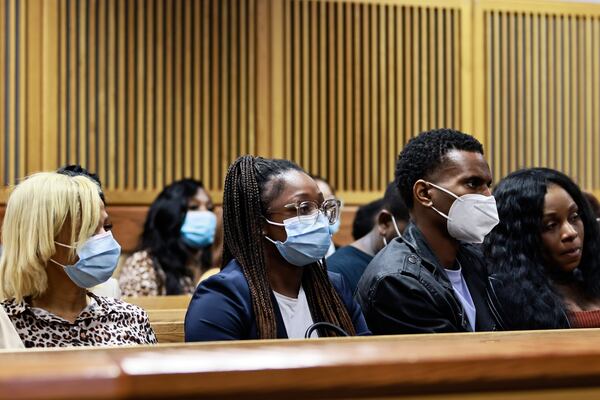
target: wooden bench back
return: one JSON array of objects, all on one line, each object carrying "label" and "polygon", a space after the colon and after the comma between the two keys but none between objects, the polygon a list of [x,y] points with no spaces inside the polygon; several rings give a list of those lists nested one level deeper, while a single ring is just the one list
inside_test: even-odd
[{"label": "wooden bench back", "polygon": [[152,310],[162,310],[183,309],[187,309],[188,306],[191,299],[191,295],[176,295],[174,296],[156,296],[134,297],[123,297],[122,300],[131,304],[137,305],[147,311]]},{"label": "wooden bench back", "polygon": [[287,340],[182,344],[117,348],[94,348],[63,350],[30,350],[13,353],[0,353],[0,399],[134,399],[157,398],[184,399],[323,399],[336,398],[359,399],[517,399],[600,398],[600,330],[587,330],[419,335],[384,337],[328,339],[299,341]]}]

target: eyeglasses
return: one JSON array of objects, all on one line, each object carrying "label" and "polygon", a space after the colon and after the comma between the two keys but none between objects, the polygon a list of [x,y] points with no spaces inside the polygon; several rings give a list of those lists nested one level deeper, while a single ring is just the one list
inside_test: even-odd
[{"label": "eyeglasses", "polygon": [[[297,216],[300,221],[305,224],[310,225],[314,224],[316,221],[320,212],[326,217],[330,225],[335,224],[339,217],[341,205],[340,200],[334,199],[330,199],[323,202],[320,206],[315,201],[305,201],[284,205],[283,207],[288,210],[295,207],[297,212]],[[273,214],[281,212],[281,211],[266,210]]]}]

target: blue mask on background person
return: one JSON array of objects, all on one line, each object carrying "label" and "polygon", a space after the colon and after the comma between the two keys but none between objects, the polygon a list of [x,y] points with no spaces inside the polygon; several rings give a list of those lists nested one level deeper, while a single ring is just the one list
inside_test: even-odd
[{"label": "blue mask on background person", "polygon": [[269,224],[285,227],[287,238],[285,242],[275,241],[270,238],[265,236],[267,240],[273,243],[286,261],[295,266],[302,267],[318,261],[325,257],[331,244],[331,235],[329,229],[329,222],[326,216],[319,212],[317,219],[313,224],[307,224],[302,222],[299,217],[295,217],[284,220],[282,224],[267,220]]},{"label": "blue mask on background person", "polygon": [[183,242],[187,245],[195,249],[206,247],[213,244],[216,230],[217,218],[213,212],[207,211],[188,211],[180,231],[181,233]]},{"label": "blue mask on background person", "polygon": [[62,266],[69,277],[77,286],[84,288],[90,288],[107,281],[112,275],[117,266],[121,251],[121,247],[112,235],[111,230],[89,238],[83,245],[79,247],[56,242],[55,243],[63,247],[75,249],[79,259],[74,265],[63,265],[52,259],[49,260],[56,264]]}]

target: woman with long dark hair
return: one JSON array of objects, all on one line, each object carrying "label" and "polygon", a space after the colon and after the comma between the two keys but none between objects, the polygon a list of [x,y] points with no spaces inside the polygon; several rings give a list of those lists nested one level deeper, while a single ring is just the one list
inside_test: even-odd
[{"label": "woman with long dark hair", "polygon": [[220,273],[200,283],[190,303],[185,321],[186,341],[292,338],[304,337],[309,327],[321,322],[316,333],[320,336],[336,336],[345,334],[352,335],[369,333],[362,314],[340,275],[327,273],[324,257],[331,243],[329,226],[334,224],[339,216],[339,201],[332,199],[326,201],[313,179],[297,165],[287,160],[275,160],[243,155],[229,167],[225,182],[223,205],[224,243],[223,268]]},{"label": "woman with long dark hair", "polygon": [[494,192],[499,214],[500,222],[485,240],[484,246],[490,274],[490,298],[503,329],[544,329],[588,327],[600,327],[600,239],[598,233],[599,228],[589,204],[576,184],[561,172],[544,168],[522,169],[501,180]]},{"label": "woman with long dark hair", "polygon": [[192,293],[200,276],[211,267],[211,254],[210,247],[214,240],[217,222],[217,218],[213,211],[212,200],[200,181],[184,179],[175,182],[164,188],[150,207],[145,223],[139,250],[127,259],[120,273],[119,282],[124,296],[174,295]]}]

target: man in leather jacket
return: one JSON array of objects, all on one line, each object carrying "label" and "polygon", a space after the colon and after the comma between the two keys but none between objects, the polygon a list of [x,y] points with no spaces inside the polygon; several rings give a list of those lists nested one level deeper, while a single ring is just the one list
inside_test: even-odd
[{"label": "man in leather jacket", "polygon": [[[488,214],[497,213],[489,188],[492,179],[489,167],[483,156],[483,148],[476,139],[463,133],[447,129],[440,129],[423,133],[409,142],[399,156],[396,167],[396,184],[410,212],[411,221],[401,237],[392,241],[372,260],[359,281],[356,298],[361,306],[369,328],[375,334],[453,332],[494,330],[496,325],[487,302],[485,265],[479,246],[464,242],[478,242],[496,225]],[[452,211],[454,202],[464,202],[467,194],[476,195],[473,208]],[[478,206],[493,201],[492,212],[479,213]],[[450,235],[448,217],[454,220]],[[454,228],[463,222],[462,231]]]}]

